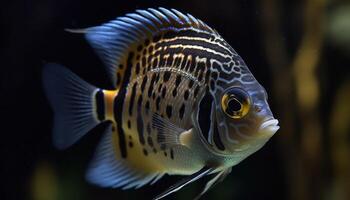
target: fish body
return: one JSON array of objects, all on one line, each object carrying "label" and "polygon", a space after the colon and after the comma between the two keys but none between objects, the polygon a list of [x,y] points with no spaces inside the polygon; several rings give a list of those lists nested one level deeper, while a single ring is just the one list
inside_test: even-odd
[{"label": "fish body", "polygon": [[81,30],[69,30],[73,32],[83,32],[88,41],[105,64],[113,89],[109,90],[98,88],[86,82],[65,68],[52,63],[44,68],[44,87],[55,113],[54,132],[54,144],[62,150],[73,144],[99,123],[109,123],[87,173],[87,178],[90,182],[106,187],[138,188],[148,183],[154,183],[165,174],[190,175],[185,179],[157,197],[161,198],[181,188],[185,185],[205,175],[216,174],[207,184],[200,196],[222,179],[230,172],[232,167],[262,147],[279,128],[268,106],[266,91],[256,80],[242,59],[230,45],[213,29],[200,20],[176,10],[160,8],[154,9],[140,10],[102,25]]}]

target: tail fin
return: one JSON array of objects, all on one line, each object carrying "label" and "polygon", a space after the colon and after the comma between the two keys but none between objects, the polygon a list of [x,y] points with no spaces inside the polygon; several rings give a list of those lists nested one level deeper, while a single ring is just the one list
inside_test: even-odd
[{"label": "tail fin", "polygon": [[43,70],[43,81],[44,89],[52,107],[54,112],[54,118],[53,141],[55,146],[59,149],[64,149],[70,146],[76,142],[90,130],[96,126],[99,122],[95,113],[95,101],[94,97],[98,89],[83,80],[66,68],[57,64],[47,64]]}]

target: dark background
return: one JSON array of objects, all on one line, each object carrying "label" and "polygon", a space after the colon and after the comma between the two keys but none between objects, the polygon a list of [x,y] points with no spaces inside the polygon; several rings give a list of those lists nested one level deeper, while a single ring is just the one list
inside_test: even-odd
[{"label": "dark background", "polygon": [[[41,73],[44,63],[53,62],[63,64],[89,82],[102,88],[110,88],[102,63],[87,43],[82,35],[65,32],[64,28],[83,28],[97,25],[138,9],[161,6],[187,12],[202,20],[219,32],[243,58],[257,79],[268,90],[270,106],[276,118],[280,120],[281,128],[265,147],[233,168],[232,172],[224,181],[202,198],[205,199],[350,199],[350,138],[349,134],[350,110],[350,81],[349,77],[350,45],[350,2],[341,0],[325,1],[320,0],[292,1],[264,0],[260,1],[246,0],[222,0],[135,1],[101,0],[97,1],[41,0],[14,0],[10,2],[2,2],[0,7],[1,23],[0,35],[1,59],[0,69],[1,157],[1,199],[65,200],[82,199],[150,199],[177,181],[180,177],[166,177],[154,185],[135,190],[126,190],[99,188],[84,181],[85,170],[103,130],[103,125],[96,128],[76,145],[66,151],[59,151],[53,148],[51,138],[52,118],[53,114],[42,90]],[[205,181],[200,180],[168,198],[171,199],[191,199],[199,192]]]}]

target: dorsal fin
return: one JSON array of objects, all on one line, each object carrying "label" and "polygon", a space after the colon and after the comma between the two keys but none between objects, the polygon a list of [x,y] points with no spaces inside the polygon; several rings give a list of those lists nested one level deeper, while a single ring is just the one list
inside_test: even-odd
[{"label": "dorsal fin", "polygon": [[123,77],[117,77],[117,73],[119,66],[125,57],[128,51],[145,39],[155,35],[163,31],[171,30],[176,31],[176,30],[191,29],[202,32],[218,35],[218,33],[203,22],[189,14],[184,14],[174,9],[169,10],[169,9],[162,8],[154,9],[150,8],[145,10],[138,10],[134,13],[130,13],[102,25],[85,29],[86,38],[105,64],[113,85],[116,89],[118,79]]}]

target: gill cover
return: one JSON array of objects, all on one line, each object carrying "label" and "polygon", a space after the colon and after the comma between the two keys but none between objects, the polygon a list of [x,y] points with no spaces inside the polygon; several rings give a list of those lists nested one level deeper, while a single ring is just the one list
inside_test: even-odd
[{"label": "gill cover", "polygon": [[218,124],[216,116],[216,110],[217,104],[213,95],[207,90],[201,99],[199,103],[197,114],[197,121],[200,133],[201,138],[212,150],[221,152],[225,150],[225,147],[221,139],[220,134],[218,128]]}]

